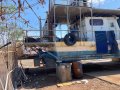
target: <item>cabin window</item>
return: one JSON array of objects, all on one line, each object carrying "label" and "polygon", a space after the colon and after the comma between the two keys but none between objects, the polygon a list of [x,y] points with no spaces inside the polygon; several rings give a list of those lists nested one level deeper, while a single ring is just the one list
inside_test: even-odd
[{"label": "cabin window", "polygon": [[90,19],[90,25],[97,26],[102,26],[103,24],[103,20],[101,19]]}]

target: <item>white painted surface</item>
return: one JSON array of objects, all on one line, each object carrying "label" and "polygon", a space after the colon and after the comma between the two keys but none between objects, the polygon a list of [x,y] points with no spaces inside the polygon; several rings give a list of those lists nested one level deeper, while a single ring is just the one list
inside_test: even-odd
[{"label": "white painted surface", "polygon": [[[118,24],[117,21],[118,18],[116,17],[91,17],[93,18],[89,17],[85,17],[85,19],[81,22],[84,23],[84,28],[83,26],[84,30],[85,35],[86,34],[88,41],[94,41],[95,39],[95,33],[93,32],[98,31],[108,31],[112,30],[115,31],[116,39],[119,39],[120,35],[120,29]],[[103,21],[103,25],[99,25],[95,26],[93,25],[94,26],[90,25],[90,19],[102,19]],[[115,26],[111,26],[111,22],[112,24]]]}]

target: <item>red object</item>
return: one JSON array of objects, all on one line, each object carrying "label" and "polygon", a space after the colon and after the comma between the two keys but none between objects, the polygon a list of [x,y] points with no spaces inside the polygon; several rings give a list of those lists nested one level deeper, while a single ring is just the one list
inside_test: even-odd
[{"label": "red object", "polygon": [[83,75],[82,64],[79,62],[73,62],[72,65],[72,69],[73,77],[76,78],[81,78]]}]

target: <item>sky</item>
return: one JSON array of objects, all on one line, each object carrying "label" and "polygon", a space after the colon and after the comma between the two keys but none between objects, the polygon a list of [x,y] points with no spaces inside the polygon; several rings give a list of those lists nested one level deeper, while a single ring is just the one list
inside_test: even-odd
[{"label": "sky", "polygon": [[[120,0],[89,0],[90,3],[92,1],[93,2],[93,6],[97,8],[102,8],[111,9],[115,9],[120,8]],[[38,19],[35,15],[31,10],[32,9],[29,9],[25,10],[25,11],[22,16],[26,18],[28,20],[29,20],[31,26],[35,28],[31,28],[33,29],[39,29],[40,24]],[[37,14],[39,16],[43,19],[46,19],[46,13],[48,10],[48,1],[50,0],[46,0],[45,5],[41,6],[43,5],[37,4],[35,4],[37,5],[33,7],[34,10]],[[31,5],[35,3],[37,0],[27,0]],[[24,24],[20,23],[19,22],[19,26],[24,27],[27,29],[28,28],[30,27],[26,27]],[[62,0],[56,0],[56,3],[61,3]],[[43,22],[42,25],[43,25],[45,20],[41,21]]]},{"label": "sky", "polygon": [[[34,30],[39,30],[40,28],[40,22],[36,16],[31,9],[25,9],[25,10],[22,15],[22,17],[23,17],[30,22],[29,23],[29,24],[31,27],[28,26],[23,23],[19,22],[19,21],[17,22],[19,27],[23,28],[29,30],[27,29],[31,30],[29,29]],[[120,0],[92,0],[88,0],[89,3],[92,1],[93,7],[98,8],[113,9],[115,9],[120,8]],[[34,7],[32,7],[37,15],[38,16],[42,18],[43,19],[42,22],[42,26],[43,26],[46,19],[46,14],[47,16],[46,12],[47,14],[49,4],[49,0],[46,0],[44,5],[40,5],[39,3],[37,4],[34,3],[38,2],[36,1],[38,0],[26,0],[28,1],[30,5],[36,4],[33,6]],[[66,3],[65,0],[64,1],[62,0],[55,0],[57,4],[64,4]],[[33,33],[37,35],[41,34],[39,32],[37,32],[39,33]],[[26,2],[25,5],[26,6],[27,6]],[[32,33],[31,31],[30,34]],[[66,28],[65,26],[64,28]],[[34,28],[31,28],[32,27]]]},{"label": "sky", "polygon": [[[22,17],[29,21],[29,26],[28,26],[23,22],[18,21],[20,20],[22,19],[20,19],[16,21],[18,26],[21,28],[23,28],[25,30],[33,30],[33,33],[32,31],[27,34],[29,34],[35,36],[39,36],[40,34],[40,32],[39,31],[35,32],[35,30],[40,30],[40,22],[36,16],[30,8],[29,9],[25,9],[23,13],[21,15]],[[43,5],[39,4],[38,1],[39,0],[26,0],[30,3],[29,4],[33,6],[34,7],[32,7],[39,18],[40,16],[43,20],[42,21],[42,26],[43,26],[46,19],[47,14],[46,14],[48,10],[49,0],[45,0],[45,4]],[[95,8],[99,8],[112,9],[116,9],[120,8],[120,0],[93,0],[89,0],[90,3],[92,1],[93,3],[93,7]],[[55,0],[57,4],[58,3],[65,4],[65,0],[64,1],[62,0]],[[59,32],[57,33],[62,33],[64,36],[65,34],[65,32]],[[63,25],[62,27],[64,27],[64,29],[67,29],[67,27]],[[13,1],[12,0],[8,0],[8,1],[12,1],[7,3],[9,4],[10,3]],[[29,6],[26,4],[26,2],[24,6]],[[60,29],[60,27],[57,28]],[[23,1],[25,0],[20,0]],[[16,16],[18,16],[17,14]],[[59,34],[57,34],[59,35],[61,34]],[[64,37],[63,35],[62,37]]]}]

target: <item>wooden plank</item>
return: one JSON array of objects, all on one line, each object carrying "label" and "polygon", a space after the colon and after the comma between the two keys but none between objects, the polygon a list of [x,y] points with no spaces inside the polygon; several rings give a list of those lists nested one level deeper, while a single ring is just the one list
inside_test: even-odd
[{"label": "wooden plank", "polygon": [[19,60],[18,62],[18,66],[20,66],[20,62],[22,64],[23,68],[35,68],[34,65],[34,60],[32,59],[28,59],[24,60]]}]

